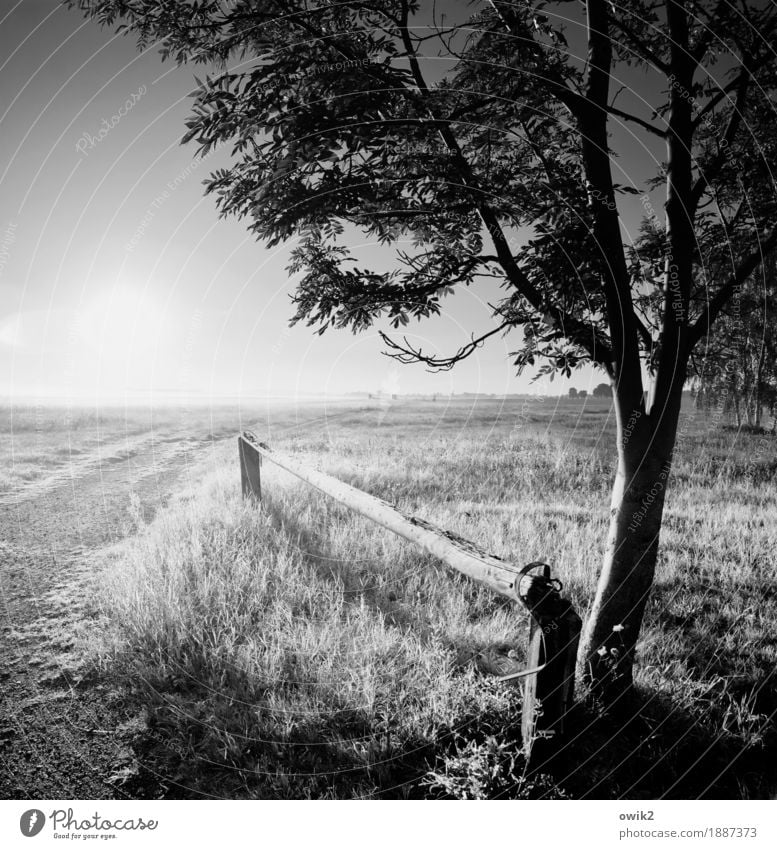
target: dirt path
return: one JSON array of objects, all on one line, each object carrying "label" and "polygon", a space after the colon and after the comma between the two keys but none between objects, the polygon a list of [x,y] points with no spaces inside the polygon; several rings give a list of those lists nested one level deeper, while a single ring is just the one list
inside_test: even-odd
[{"label": "dirt path", "polygon": [[101,680],[78,652],[78,637],[89,629],[87,605],[95,558],[130,532],[129,509],[133,492],[138,496],[147,519],[176,492],[197,486],[195,468],[201,465],[208,439],[170,440],[141,440],[72,467],[68,475],[37,483],[0,500],[0,766],[0,798],[123,798],[122,784],[132,769],[134,756],[130,746],[133,718],[122,714],[121,702],[108,683]]}]

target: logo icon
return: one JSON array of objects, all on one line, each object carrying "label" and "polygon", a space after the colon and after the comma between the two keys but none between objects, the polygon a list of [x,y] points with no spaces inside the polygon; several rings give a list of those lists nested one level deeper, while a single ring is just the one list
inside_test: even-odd
[{"label": "logo icon", "polygon": [[33,837],[39,834],[45,823],[45,816],[42,811],[35,809],[30,809],[22,814],[20,821],[20,829],[23,835],[29,837]]}]

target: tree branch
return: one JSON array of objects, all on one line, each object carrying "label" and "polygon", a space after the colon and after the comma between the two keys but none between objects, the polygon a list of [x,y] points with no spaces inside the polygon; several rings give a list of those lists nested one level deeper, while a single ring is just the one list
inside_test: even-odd
[{"label": "tree branch", "polygon": [[647,327],[636,312],[634,317],[637,329],[647,349],[650,350],[655,344],[652,335]]},{"label": "tree branch", "polygon": [[777,247],[777,228],[765,240],[759,243],[759,247],[743,260],[736,270],[711,300],[699,318],[689,330],[689,347],[693,347],[702,337],[708,333],[713,323],[737,289],[764,260],[774,252]]},{"label": "tree branch", "polygon": [[645,42],[641,40],[633,30],[622,20],[613,16],[613,23],[626,37],[632,47],[636,47],[637,51],[642,54],[642,58],[650,64],[663,75],[668,76],[670,72],[669,65],[662,60]]},{"label": "tree branch", "polygon": [[608,113],[628,121],[633,122],[644,128],[646,130],[664,139],[666,138],[666,131],[658,129],[647,121],[624,111],[618,109],[612,106],[608,106],[607,111]]},{"label": "tree branch", "polygon": [[430,371],[448,371],[457,363],[473,354],[487,339],[508,327],[512,326],[512,322],[507,321],[477,338],[473,337],[470,342],[458,349],[456,353],[449,357],[440,357],[424,354],[420,347],[415,348],[403,337],[404,345],[397,343],[381,331],[380,335],[386,345],[396,353],[382,352],[387,356],[404,364],[417,363],[421,362],[426,364]]},{"label": "tree branch", "polygon": [[740,78],[736,99],[717,154],[706,168],[699,168],[699,177],[691,192],[691,210],[695,210],[706,188],[710,183],[720,172],[728,157],[729,149],[735,138],[741,124],[749,87],[749,77],[743,74]]},{"label": "tree branch", "polygon": [[[563,331],[564,327],[577,328],[580,324],[556,305],[548,304],[518,264],[512,254],[497,214],[484,199],[474,204],[493,242],[499,263],[504,270],[509,281],[526,299],[533,308],[562,330],[569,340],[583,348],[593,360],[606,368],[610,368],[611,352],[592,341],[584,333]],[[482,195],[482,191],[450,125],[430,115],[437,124],[441,137],[449,149],[454,151],[453,160],[460,172],[463,184]],[[402,38],[413,78],[421,95],[429,95],[430,91],[410,40],[407,26],[409,10],[407,0],[403,0],[403,24],[401,28]]]},{"label": "tree branch", "polygon": [[748,73],[744,71],[717,91],[706,103],[703,109],[698,112],[692,124],[694,131],[704,122],[705,116],[732,91],[740,86],[743,78],[748,78]]},{"label": "tree branch", "polygon": [[696,44],[691,49],[691,55],[696,65],[700,64],[713,39],[716,35],[713,25],[717,20],[728,5],[727,0],[719,0],[713,12],[708,18],[708,23],[703,25],[706,27],[704,32],[699,38]]},{"label": "tree branch", "polygon": [[589,0],[586,4],[588,52],[584,84],[583,108],[579,112],[578,124],[582,141],[582,155],[593,211],[594,226],[593,235],[599,247],[603,266],[602,277],[614,361],[609,368],[616,382],[618,396],[630,407],[642,402],[642,376],[633,302],[614,189],[611,158],[608,143],[608,108],[613,50],[610,34],[610,20],[606,0]]}]

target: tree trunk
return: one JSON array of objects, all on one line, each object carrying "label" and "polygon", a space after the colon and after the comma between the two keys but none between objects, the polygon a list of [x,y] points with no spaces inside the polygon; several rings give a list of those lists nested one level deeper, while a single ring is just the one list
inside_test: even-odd
[{"label": "tree trunk", "polygon": [[755,409],[755,427],[760,429],[762,420],[762,408],[763,404],[762,399],[763,374],[766,354],[765,328],[761,340],[759,354],[756,370],[754,391],[755,393],[754,405]]},{"label": "tree trunk", "polygon": [[664,404],[654,404],[651,414],[636,410],[618,418],[619,461],[612,495],[609,533],[596,596],[588,618],[579,654],[583,680],[589,685],[592,696],[606,706],[613,706],[632,685],[636,645],[654,577],[667,483],[670,471],[680,409],[682,385],[681,381]]}]

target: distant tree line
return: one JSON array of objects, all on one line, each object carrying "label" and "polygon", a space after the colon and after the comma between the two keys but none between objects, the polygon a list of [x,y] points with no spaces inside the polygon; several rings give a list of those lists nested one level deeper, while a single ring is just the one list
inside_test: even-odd
[{"label": "distant tree line", "polygon": [[691,382],[697,408],[711,413],[716,412],[720,421],[733,422],[739,427],[762,428],[767,414],[771,420],[772,432],[777,424],[777,281],[777,262],[770,256],[759,272],[752,274],[719,317],[718,333],[710,338],[695,360],[695,373]]},{"label": "distant tree line", "polygon": [[[600,398],[612,398],[612,390],[610,385],[606,383],[599,383],[594,389],[592,393],[593,397]],[[574,387],[569,389],[569,398],[574,399],[583,399],[588,397],[588,390],[578,390]]]}]

